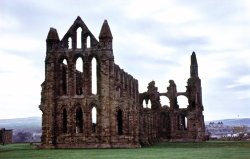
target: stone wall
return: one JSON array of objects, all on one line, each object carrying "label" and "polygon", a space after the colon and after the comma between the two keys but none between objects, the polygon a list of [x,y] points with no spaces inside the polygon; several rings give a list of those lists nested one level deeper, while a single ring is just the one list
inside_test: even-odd
[{"label": "stone wall", "polygon": [[7,144],[11,144],[12,142],[12,135],[13,131],[12,130],[8,130],[8,129],[3,128],[1,129],[0,130],[0,143],[4,145]]},{"label": "stone wall", "polygon": [[[138,81],[118,66],[114,61],[112,42],[113,38],[107,21],[105,20],[100,32],[98,41],[89,30],[79,16],[75,21],[61,40],[60,40],[56,29],[51,28],[46,39],[47,48],[45,62],[45,79],[41,86],[42,88],[40,109],[42,112],[42,135],[41,139],[43,148],[104,148],[127,147],[139,147],[142,145],[149,145],[164,140],[201,140],[203,137],[204,122],[202,113],[203,109],[201,101],[201,91],[200,80],[195,71],[198,73],[198,66],[191,65],[192,72],[188,84],[186,93],[177,93],[175,83],[171,80],[168,89],[165,93],[159,93],[154,81],[150,82],[148,87],[148,91],[140,94],[138,90]],[[189,101],[189,105],[187,109],[179,109],[177,101],[177,95],[185,95]],[[162,106],[160,102],[160,96],[165,96],[169,98],[170,102],[170,106]],[[143,108],[143,100],[152,104],[151,108]],[[188,119],[188,125],[183,126],[185,117]],[[77,69],[79,60],[83,61],[81,67]],[[97,79],[95,83],[93,76]],[[191,60],[195,62],[196,58]]]},{"label": "stone wall", "polygon": [[[47,49],[45,63],[45,80],[42,85],[42,96],[40,108],[43,113],[42,128],[42,147],[49,148],[57,147],[61,148],[96,147],[140,147],[138,136],[138,94],[138,81],[121,69],[114,62],[112,46],[112,35],[108,25],[107,21],[104,21],[99,37],[99,43],[83,22],[79,16],[64,37],[60,40],[56,30],[51,27],[47,39]],[[82,60],[82,72],[75,67],[78,59]],[[81,41],[77,41],[77,31],[81,27]],[[92,84],[93,76],[97,77],[96,88]],[[87,48],[87,38],[90,37],[90,46]],[[77,42],[82,44],[80,48],[77,48]],[[96,67],[95,75],[91,67]],[[96,61],[96,66],[92,64],[94,58]],[[96,93],[93,89],[98,89]],[[68,43],[71,38],[71,44]],[[93,109],[95,109],[95,115]]]},{"label": "stone wall", "polygon": [[[188,80],[186,88],[186,92],[177,92],[176,83],[172,80],[170,80],[166,92],[160,93],[155,85],[155,81],[150,82],[148,86],[148,91],[140,94],[140,98],[139,102],[140,106],[140,141],[142,145],[149,145],[157,141],[203,141],[205,138],[205,129],[203,112],[201,81],[198,76],[198,65],[194,51],[191,57],[190,76]],[[186,108],[179,108],[177,97],[179,96],[185,96],[188,100],[188,104]],[[160,101],[160,96],[166,96],[169,100],[169,106],[163,106]],[[151,103],[151,108],[147,108],[147,106],[143,106],[143,103]]]}]

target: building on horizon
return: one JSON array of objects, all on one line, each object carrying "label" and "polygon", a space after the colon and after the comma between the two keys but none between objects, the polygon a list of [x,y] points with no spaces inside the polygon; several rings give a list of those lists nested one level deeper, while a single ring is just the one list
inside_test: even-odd
[{"label": "building on horizon", "polygon": [[12,142],[12,138],[13,130],[11,129],[0,128],[0,143],[3,145],[7,144],[11,144]]}]

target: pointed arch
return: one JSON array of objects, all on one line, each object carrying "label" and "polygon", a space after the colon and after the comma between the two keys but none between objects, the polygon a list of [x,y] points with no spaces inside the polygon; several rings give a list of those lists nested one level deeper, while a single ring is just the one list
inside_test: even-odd
[{"label": "pointed arch", "polygon": [[184,118],[184,129],[187,130],[188,124],[188,120],[186,116]]},{"label": "pointed arch", "polygon": [[121,109],[118,109],[117,114],[117,131],[118,135],[123,135],[123,113]]},{"label": "pointed arch", "polygon": [[68,68],[64,67],[62,69],[62,93],[63,95],[67,95],[67,69]]},{"label": "pointed arch", "polygon": [[62,63],[65,65],[67,65],[67,60],[65,59],[63,59]]},{"label": "pointed arch", "polygon": [[147,108],[146,100],[144,98],[143,103],[143,108]]},{"label": "pointed arch", "polygon": [[97,120],[97,110],[95,106],[94,105],[91,112],[92,122],[92,132],[95,133],[96,132]]},{"label": "pointed arch", "polygon": [[152,104],[150,98],[148,101],[148,108],[152,109],[151,108]]},{"label": "pointed arch", "polygon": [[90,36],[87,36],[86,41],[86,48],[90,48],[91,46],[91,40]]},{"label": "pointed arch", "polygon": [[60,73],[59,71],[60,77],[60,81],[59,79],[60,85],[60,89],[58,90],[60,90],[59,94],[62,95],[67,95],[68,91],[67,93],[68,87],[68,63],[66,59],[65,58],[61,60],[60,65]]},{"label": "pointed arch", "polygon": [[62,115],[63,113],[62,118],[62,123],[63,123],[62,127],[63,133],[67,133],[67,111],[64,107],[63,111]]},{"label": "pointed arch", "polygon": [[170,137],[171,131],[171,127],[170,123],[171,124],[169,115],[168,113],[164,111],[165,112],[161,112],[160,117],[160,125],[159,125],[161,129],[160,128],[160,132],[161,134],[159,135],[165,139],[171,138]]},{"label": "pointed arch", "polygon": [[178,129],[181,130],[187,130],[187,126],[188,122],[187,116],[183,114],[179,114],[181,115],[178,115],[177,121],[178,125]]},{"label": "pointed arch", "polygon": [[76,40],[77,48],[82,48],[82,28],[80,27],[76,30],[77,42]]},{"label": "pointed arch", "polygon": [[94,56],[91,62],[92,76],[91,82],[92,80],[92,84],[91,87],[92,85],[91,91],[92,89],[92,94],[97,94],[97,61],[95,57]]},{"label": "pointed arch", "polygon": [[80,72],[83,72],[83,61],[82,57],[78,57],[76,61],[76,70]]},{"label": "pointed arch", "polygon": [[83,89],[84,79],[83,75],[84,77],[83,68],[83,61],[82,57],[78,57],[76,61],[76,65],[75,76],[75,87],[76,95],[82,95],[83,93]]},{"label": "pointed arch", "polygon": [[82,107],[78,107],[76,110],[75,115],[75,121],[76,129],[76,133],[82,133],[83,131],[83,112],[81,108]]}]

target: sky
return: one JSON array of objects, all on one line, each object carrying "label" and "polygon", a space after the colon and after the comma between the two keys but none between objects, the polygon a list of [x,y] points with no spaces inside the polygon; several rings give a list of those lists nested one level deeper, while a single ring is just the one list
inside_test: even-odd
[{"label": "sky", "polygon": [[174,80],[177,86],[177,92],[185,91],[186,82],[189,77],[190,56],[195,50],[199,67],[199,76],[202,82],[204,114],[206,121],[218,119],[241,118],[250,118],[250,1],[246,0],[156,0],[152,1],[138,0],[53,0],[44,0],[40,1],[32,0],[0,0],[0,119],[17,118],[35,116],[41,116],[41,112],[38,107],[40,103],[41,84],[44,80],[44,61],[46,52],[46,38],[50,27],[56,28],[61,39],[79,15],[98,40],[98,37],[103,21],[107,18],[113,37],[113,49],[116,63],[139,81],[139,92],[147,91],[147,86],[150,81],[154,80],[160,92],[166,92],[166,88],[170,79]]}]

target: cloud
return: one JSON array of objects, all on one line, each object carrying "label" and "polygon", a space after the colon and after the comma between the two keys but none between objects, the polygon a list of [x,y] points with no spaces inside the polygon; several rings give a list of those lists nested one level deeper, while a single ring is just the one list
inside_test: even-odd
[{"label": "cloud", "polygon": [[23,51],[21,52],[30,51],[36,49],[40,46],[40,42],[36,39],[29,37],[21,36],[17,35],[13,35],[9,34],[8,36],[6,35],[4,35],[0,37],[0,46],[2,50]]},{"label": "cloud", "polygon": [[199,75],[202,81],[203,93],[203,99],[205,119],[228,118],[239,116],[249,117],[250,113],[247,106],[249,99],[249,93],[250,47],[248,43],[250,36],[250,3],[246,0],[220,0],[201,1],[195,0],[186,1],[182,0],[130,1],[104,1],[98,0],[94,3],[90,1],[73,1],[69,0],[55,1],[45,0],[41,1],[25,0],[1,1],[0,28],[0,56],[2,60],[0,67],[1,85],[0,116],[5,118],[14,116],[18,117],[29,116],[33,114],[40,115],[38,107],[40,100],[40,85],[44,78],[45,40],[50,27],[56,27],[61,39],[79,14],[97,39],[104,19],[108,20],[113,36],[115,61],[126,71],[138,79],[141,93],[146,90],[148,82],[155,80],[160,92],[165,92],[170,78],[176,81],[178,91],[185,91],[186,82],[189,77],[190,56],[192,51],[196,51],[199,67]]},{"label": "cloud", "polygon": [[[183,49],[184,48],[188,48],[186,47],[192,48],[192,47],[194,48],[198,46],[201,47],[209,43],[209,39],[206,37],[197,37],[193,36],[187,37],[171,37],[167,36],[169,37],[164,37],[160,40],[158,41],[163,45],[171,45],[173,47],[179,47]],[[202,46],[199,46],[200,45]]]},{"label": "cloud", "polygon": [[245,91],[249,92],[248,94],[244,94],[245,97],[247,95],[250,99],[250,75],[245,75],[247,76],[240,76],[237,78],[235,78],[237,79],[233,81],[232,80],[230,84],[226,85],[226,88],[231,89],[235,91],[242,91],[246,92]]},{"label": "cloud", "polygon": [[38,109],[38,102],[40,98],[37,94],[40,94],[40,84],[42,81],[42,76],[44,75],[39,73],[44,71],[43,70],[39,70],[35,67],[33,67],[32,62],[25,58],[11,54],[0,52],[1,60],[0,67],[1,71],[0,78],[0,88],[1,86],[0,94],[1,98],[0,103],[1,107],[0,108],[0,114],[1,118],[14,118],[17,116],[36,116],[41,114]]}]

